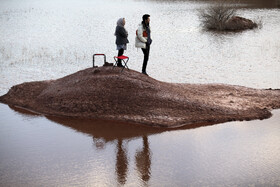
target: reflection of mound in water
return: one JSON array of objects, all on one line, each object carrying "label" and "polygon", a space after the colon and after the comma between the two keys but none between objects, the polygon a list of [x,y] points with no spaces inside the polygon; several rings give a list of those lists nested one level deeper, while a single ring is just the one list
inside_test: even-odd
[{"label": "reflection of mound in water", "polygon": [[261,90],[229,85],[217,84],[207,84],[203,85],[193,84],[178,84],[161,82],[132,70],[125,70],[121,73],[118,68],[104,67],[98,68],[89,68],[56,80],[25,83],[12,87],[8,93],[0,98],[0,101],[11,105],[23,107],[46,115],[67,116],[82,118],[125,121],[130,123],[145,124],[150,126],[167,127],[176,127],[193,124],[202,123],[216,123],[235,120],[240,120],[263,119],[271,116],[270,110],[276,108],[280,108],[280,92],[276,90]]},{"label": "reflection of mound in water", "polygon": [[124,123],[119,122],[107,121],[86,120],[66,118],[52,117],[48,117],[50,120],[68,127],[70,127],[80,132],[86,133],[92,135],[94,144],[97,150],[101,150],[105,148],[107,142],[117,141],[116,146],[115,172],[117,177],[118,183],[122,185],[126,184],[129,162],[127,154],[127,144],[129,140],[138,138],[143,137],[143,147],[141,151],[138,150],[135,155],[135,164],[138,172],[142,181],[148,182],[150,178],[151,159],[151,155],[147,136],[154,134],[165,132],[163,130],[146,126],[138,125],[132,125]]},{"label": "reflection of mound in water", "polygon": [[[146,126],[138,125],[132,125],[124,123],[111,121],[104,121],[68,118],[64,118],[58,117],[51,116],[46,117],[51,121],[56,123],[70,128],[79,132],[88,134],[88,135],[92,136],[94,148],[98,151],[106,150],[106,144],[108,143],[111,145],[114,141],[115,149],[115,172],[117,180],[120,185],[126,184],[128,171],[129,166],[128,147],[129,140],[140,138],[143,138],[143,147],[141,151],[138,150],[135,154],[135,164],[138,172],[142,181],[148,182],[150,176],[150,172],[151,162],[149,144],[147,136],[154,134],[164,132],[162,129],[154,128]],[[32,117],[38,117],[38,115],[20,108],[14,107],[9,107],[17,112],[25,116]]]},{"label": "reflection of mound in water", "polygon": [[[76,131],[88,134],[93,137],[93,143],[96,148],[101,150],[105,148],[106,143],[114,141],[119,139],[126,140],[130,140],[146,136],[163,133],[163,132],[181,130],[191,129],[199,127],[204,126],[214,125],[214,123],[206,123],[194,124],[177,128],[156,128],[148,126],[145,126],[137,124],[132,124],[124,122],[116,121],[103,120],[85,119],[72,118],[68,117],[46,116],[46,118],[53,122],[70,128]],[[38,117],[40,115],[24,109],[18,107],[8,106],[13,110],[25,116],[34,117]]]},{"label": "reflection of mound in water", "polygon": [[105,143],[120,140],[129,140],[141,137],[145,135],[147,136],[164,132],[163,129],[148,127],[150,126],[145,126],[134,124],[133,125],[128,123],[112,121],[84,119],[64,118],[60,117],[48,116],[47,118],[52,121],[67,127],[69,127],[79,132],[85,133],[93,136],[93,140],[95,145],[99,148],[105,147]]},{"label": "reflection of mound in water", "polygon": [[[110,124],[109,122],[105,123],[105,127],[106,131],[112,131],[110,134],[98,129],[101,129],[103,125],[102,123],[98,124],[92,120],[87,120],[89,122],[86,123],[81,120],[68,118],[62,119],[55,117],[51,117],[48,119],[53,119],[54,122],[59,123],[65,126],[70,128],[75,129],[80,132],[89,134],[91,136],[95,135],[96,139],[100,139],[105,142],[105,139],[111,142],[105,143],[109,146],[103,150],[94,150],[100,153],[103,151],[104,155],[110,153],[106,157],[108,156],[114,159],[113,166],[115,165],[112,171],[108,171],[113,175],[115,174],[115,178],[119,184],[126,183],[131,180],[131,175],[133,172],[130,168],[134,169],[135,174],[139,176],[138,180],[141,179],[138,184],[142,182],[145,187],[148,181],[155,177],[152,172],[152,164],[155,164],[155,157],[153,158],[152,152],[155,147],[149,145],[148,136],[150,135],[146,135],[147,139],[144,135],[149,133],[154,134],[158,132],[148,131],[150,130],[145,131],[144,129],[154,129],[161,130],[158,128],[151,128],[139,125],[139,131],[134,138],[132,134],[129,136],[125,136],[121,133],[116,133],[123,137],[123,139],[119,138],[122,141],[118,141],[117,135],[113,133],[116,128],[117,130],[118,123],[111,122],[112,128],[111,130],[108,128]],[[134,125],[126,126],[120,124],[120,130],[123,131],[128,128],[132,128],[136,132],[137,130]],[[135,151],[131,151],[136,149],[130,149],[133,147],[135,148],[135,145],[140,147]],[[122,168],[116,169],[123,161],[123,166],[119,166]],[[112,150],[112,145],[116,151],[111,152]],[[140,135],[140,132],[143,132],[143,136]],[[91,126],[96,126],[95,128],[91,128]],[[129,141],[131,139],[136,139],[133,141]],[[128,144],[132,142],[132,146]],[[119,148],[124,150],[116,150]],[[117,156],[118,152],[121,155]],[[124,138],[129,137],[128,140]],[[93,123],[90,125],[90,121]],[[117,160],[119,160],[117,165]],[[143,139],[141,142],[141,138]],[[122,144],[122,146],[118,145]],[[156,161],[156,165],[158,164]]]},{"label": "reflection of mound in water", "polygon": [[86,120],[68,118],[52,117],[48,117],[48,119],[55,122],[60,124],[71,128],[83,133],[86,133],[93,136],[94,146],[99,150],[103,150],[108,142],[116,141],[116,148],[115,171],[119,184],[123,185],[126,183],[129,163],[127,148],[127,144],[130,140],[142,137],[143,141],[142,149],[137,151],[135,154],[135,162],[136,168],[140,176],[141,180],[145,182],[145,183],[149,181],[151,175],[150,171],[151,167],[151,153],[149,147],[148,136],[154,134],[165,132],[164,130],[156,128],[152,128],[147,126],[137,125],[132,125],[125,123],[110,121]]}]

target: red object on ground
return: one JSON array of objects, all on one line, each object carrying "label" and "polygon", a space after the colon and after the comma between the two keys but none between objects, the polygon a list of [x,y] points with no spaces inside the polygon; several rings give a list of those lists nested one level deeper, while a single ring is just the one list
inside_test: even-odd
[{"label": "red object on ground", "polygon": [[116,65],[117,67],[118,61],[119,58],[124,64],[123,69],[122,67],[122,72],[125,67],[129,70],[128,65],[127,67],[128,60],[129,62],[129,57],[123,55],[121,56],[116,56],[114,57],[115,63],[113,67],[113,69]]}]

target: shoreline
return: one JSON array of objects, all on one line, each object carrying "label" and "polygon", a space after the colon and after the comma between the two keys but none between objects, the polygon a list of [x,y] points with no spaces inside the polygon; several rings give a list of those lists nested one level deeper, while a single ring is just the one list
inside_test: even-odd
[{"label": "shoreline", "polygon": [[0,97],[0,102],[13,106],[16,106],[46,116],[59,116],[83,119],[112,120],[155,127],[174,128],[179,128],[183,126],[192,126],[195,124],[214,124],[232,121],[238,121],[258,119],[265,119],[271,117],[271,110],[280,108],[280,89],[258,89],[222,84],[194,84],[168,83],[159,81],[132,70],[125,70],[121,73],[119,68],[105,67],[98,68],[89,68],[64,77],[56,80],[30,82],[17,85],[12,87],[7,94]]},{"label": "shoreline", "polygon": [[[44,117],[51,121],[59,124],[65,126],[70,127],[83,133],[87,133],[87,130],[91,128],[91,126],[98,127],[98,129],[102,129],[105,125],[105,129],[109,129],[112,127],[116,128],[119,127],[123,130],[129,130],[131,127],[130,134],[134,134],[134,132],[138,132],[135,134],[144,133],[149,133],[151,134],[165,132],[167,131],[186,130],[194,129],[202,127],[211,126],[222,124],[230,122],[244,122],[247,120],[237,121],[223,121],[215,123],[210,123],[208,122],[185,125],[177,127],[161,128],[163,127],[145,125],[145,124],[134,123],[130,123],[126,121],[110,120],[102,119],[80,118],[71,117],[67,116],[57,116],[40,114],[21,107],[14,106],[10,106],[6,104],[0,103],[6,106],[10,109],[18,113],[29,116],[33,116]],[[261,119],[254,119],[257,120],[266,120],[270,118],[274,117],[273,113],[269,118]],[[272,113],[280,111],[280,109],[274,109],[270,112]],[[251,121],[250,119],[246,121]],[[106,131],[101,131],[104,132]]]}]

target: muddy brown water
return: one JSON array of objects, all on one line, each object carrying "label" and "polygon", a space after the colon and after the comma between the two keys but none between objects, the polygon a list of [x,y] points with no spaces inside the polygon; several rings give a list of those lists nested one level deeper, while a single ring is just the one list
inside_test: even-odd
[{"label": "muddy brown water", "polygon": [[170,131],[163,131],[162,129],[111,122],[70,119],[35,115],[26,111],[0,104],[0,151],[0,186],[116,186],[120,185],[127,186],[255,186],[276,186],[280,184],[280,130],[279,126],[280,116],[280,110],[274,110],[272,118],[263,121],[257,120],[246,122],[232,122],[191,129],[178,129]]},{"label": "muddy brown water", "polygon": [[[134,33],[143,13],[150,13],[153,41],[150,59],[147,70],[152,77],[162,81],[188,83],[225,83],[257,88],[280,88],[280,41],[279,37],[280,23],[279,1],[241,1],[240,15],[250,19],[263,21],[263,28],[237,33],[214,33],[201,30],[196,10],[211,5],[212,1],[120,1],[116,0],[68,1],[63,0],[37,1],[31,0],[21,1],[17,0],[13,1],[3,0],[0,7],[0,95],[5,94],[11,86],[23,82],[58,78],[92,66],[92,53],[105,53],[109,62],[113,62],[113,57],[116,53],[113,34],[116,20],[122,16],[126,17],[130,43],[125,54],[130,57],[129,68],[141,71],[142,53],[134,48]],[[280,186],[280,110],[272,110],[273,116],[266,120],[256,120],[247,122],[232,122],[196,128],[165,131],[158,129],[106,121],[85,121],[74,119],[65,119],[35,115],[0,103],[0,186]],[[96,59],[98,66],[104,59]]]}]

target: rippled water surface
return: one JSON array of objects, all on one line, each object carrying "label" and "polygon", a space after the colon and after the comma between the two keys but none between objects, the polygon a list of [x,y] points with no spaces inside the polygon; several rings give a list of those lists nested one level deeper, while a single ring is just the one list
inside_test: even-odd
[{"label": "rippled water surface", "polygon": [[[12,85],[28,81],[55,79],[88,67],[92,67],[92,54],[97,53],[106,53],[108,62],[113,62],[113,56],[117,55],[114,32],[116,23],[119,17],[125,17],[130,42],[126,53],[130,58],[129,67],[138,71],[141,71],[143,56],[142,51],[134,48],[135,31],[141,21],[142,14],[151,13],[151,22],[153,43],[151,47],[150,58],[147,70],[150,75],[159,80],[170,82],[205,83],[220,83],[235,84],[258,88],[280,88],[280,9],[243,8],[238,11],[239,15],[256,21],[261,20],[263,24],[263,28],[236,33],[223,34],[212,32],[205,32],[201,28],[197,13],[198,9],[208,7],[208,3],[197,1],[139,1],[127,0],[123,1],[117,0],[82,0],[60,1],[27,0],[23,1],[17,0],[12,1],[2,0],[0,8],[0,76],[0,93],[4,94]],[[96,58],[96,65],[102,65],[103,59]]]},{"label": "rippled water surface", "polygon": [[[234,84],[257,88],[280,88],[280,9],[270,1],[255,3],[250,0],[243,4],[237,14],[253,20],[262,20],[263,28],[235,33],[223,33],[202,31],[197,14],[198,9],[207,7],[212,2],[198,1],[82,0],[59,1],[27,0],[0,0],[0,95],[5,94],[11,86],[24,82],[58,78],[92,66],[92,54],[97,53],[106,53],[108,62],[114,62],[112,57],[116,55],[114,29],[118,17],[125,17],[130,43],[125,54],[130,57],[129,67],[138,71],[141,70],[143,56],[141,50],[134,49],[134,34],[143,14],[147,13],[151,14],[151,22],[153,42],[147,70],[151,76],[161,81],[189,83],[219,83]],[[169,131],[112,122],[86,121],[37,116],[15,108],[0,104],[0,186],[177,186],[280,186],[280,110],[274,110],[272,118],[261,121],[257,120],[249,122],[234,122],[192,129],[180,129]],[[102,65],[103,58],[96,58],[96,65]]]},{"label": "rippled water surface", "polygon": [[275,110],[272,118],[264,121],[257,120],[249,122],[233,122],[192,129],[180,129],[172,131],[162,131],[158,129],[136,126],[131,127],[125,124],[106,122],[73,120],[50,117],[34,116],[23,111],[0,104],[0,148],[1,152],[0,163],[0,186],[115,186],[119,185],[130,186],[256,186],[280,186],[280,130],[279,126],[280,110]]}]

